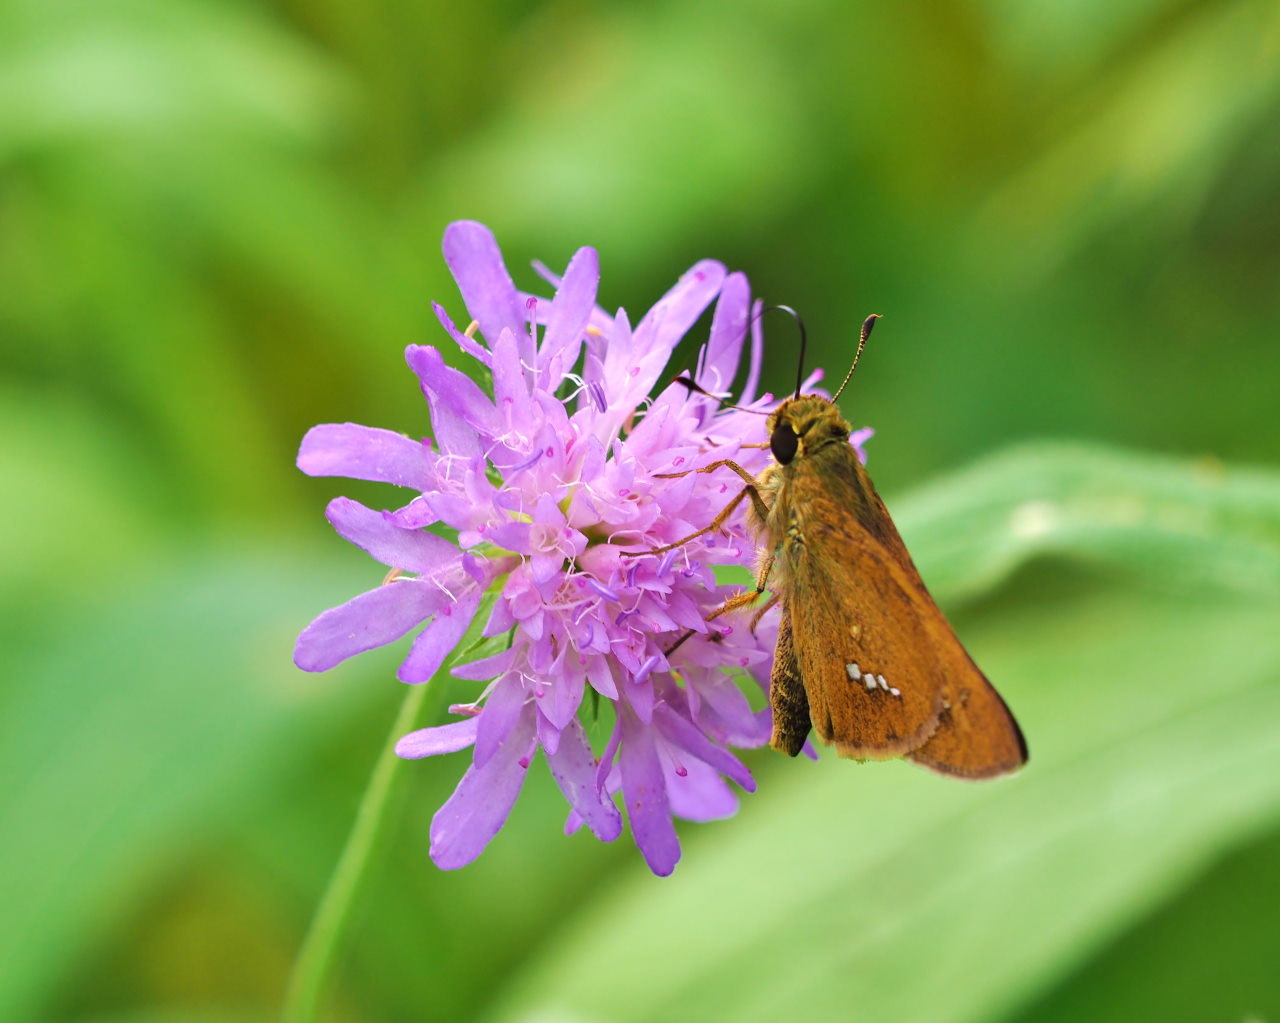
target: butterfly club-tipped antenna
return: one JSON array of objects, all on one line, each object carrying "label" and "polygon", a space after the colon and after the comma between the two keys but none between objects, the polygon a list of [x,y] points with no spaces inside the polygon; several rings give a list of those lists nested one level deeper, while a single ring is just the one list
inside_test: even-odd
[{"label": "butterfly club-tipped antenna", "polygon": [[730,404],[722,397],[704,388],[690,377],[683,374],[674,378],[672,382],[680,384],[690,391],[710,398],[719,403],[721,407],[726,409],[760,415],[768,415],[768,411],[747,408]]},{"label": "butterfly club-tipped antenna", "polygon": [[832,403],[836,402],[850,380],[857,365],[877,320],[881,318],[881,314],[872,314],[865,319],[861,327],[858,346],[851,366],[840,386],[831,399]]}]

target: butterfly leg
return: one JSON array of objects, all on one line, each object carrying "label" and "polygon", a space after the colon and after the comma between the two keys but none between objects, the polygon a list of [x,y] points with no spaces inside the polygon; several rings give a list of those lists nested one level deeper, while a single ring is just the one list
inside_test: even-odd
[{"label": "butterfly leg", "polygon": [[735,462],[729,459],[722,459],[711,463],[704,467],[675,473],[655,474],[655,478],[675,479],[684,477],[692,473],[706,474],[723,467],[728,467],[736,473],[750,486],[754,486],[757,478]]},{"label": "butterfly leg", "polygon": [[663,546],[642,551],[621,552],[623,557],[631,557],[661,554],[680,547],[703,535],[720,529],[748,494],[760,507],[764,507],[757,491],[753,485],[743,488],[707,526],[679,540]]},{"label": "butterfly leg", "polygon": [[657,478],[680,478],[693,472],[706,473],[722,467],[731,468],[747,481],[747,485],[741,490],[707,526],[675,542],[645,551],[623,552],[622,557],[633,557],[648,554],[661,554],[684,545],[701,536],[721,528],[744,498],[749,497],[761,521],[767,519],[769,510],[762,497],[754,477],[740,466],[730,460],[720,460],[700,469],[670,474],[658,474]]},{"label": "butterfly leg", "polygon": [[[753,604],[764,591],[775,560],[775,552],[770,551],[765,558],[758,574],[755,590],[746,590],[730,598],[719,608],[706,617],[707,622],[729,612]],[[779,598],[775,596],[753,617],[751,628],[753,632],[761,616],[778,602]]]},{"label": "butterfly leg", "polygon": [[751,631],[754,633],[764,615],[779,603],[781,599],[780,595],[775,594],[753,615],[750,626]]},{"label": "butterfly leg", "polygon": [[[708,615],[705,620],[709,622],[726,613],[753,603],[766,588],[766,583],[774,562],[774,553],[770,552],[763,564],[759,573],[755,590],[747,590],[730,598],[720,607]],[[753,618],[751,628],[753,632],[761,616],[778,603],[780,597],[774,596],[766,604]],[[695,630],[687,630],[674,645],[664,652],[668,656],[695,634]],[[712,641],[719,637],[712,635]]]}]

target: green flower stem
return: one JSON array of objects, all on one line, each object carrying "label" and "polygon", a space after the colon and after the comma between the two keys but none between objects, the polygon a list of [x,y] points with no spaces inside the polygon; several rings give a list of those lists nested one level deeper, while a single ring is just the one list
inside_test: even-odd
[{"label": "green flower stem", "polygon": [[404,773],[398,769],[403,762],[394,753],[395,741],[429,715],[438,715],[447,687],[440,678],[428,683],[409,687],[387,743],[377,761],[341,857],[320,902],[299,953],[286,994],[282,1018],[287,1023],[313,1023],[339,953],[356,904],[388,831],[389,811]]}]

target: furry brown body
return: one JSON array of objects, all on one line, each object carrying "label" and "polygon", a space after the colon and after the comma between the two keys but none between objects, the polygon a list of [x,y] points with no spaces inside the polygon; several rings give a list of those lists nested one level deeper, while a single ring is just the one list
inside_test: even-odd
[{"label": "furry brown body", "polygon": [[786,400],[767,421],[777,462],[756,480],[750,517],[765,542],[760,589],[772,569],[771,588],[781,601],[782,613],[771,684],[774,748],[795,756],[805,743],[810,727],[842,756],[858,759],[908,758],[942,773],[980,779],[1016,770],[1028,758],[1021,732],[1004,702],[970,658],[928,592],[884,506],[849,441],[849,426],[832,402],[811,394]]}]

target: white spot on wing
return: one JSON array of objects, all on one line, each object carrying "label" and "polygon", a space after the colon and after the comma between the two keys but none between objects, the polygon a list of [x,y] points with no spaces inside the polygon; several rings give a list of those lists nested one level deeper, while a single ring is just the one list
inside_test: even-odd
[{"label": "white spot on wing", "polygon": [[860,679],[861,673],[859,665],[855,662],[846,665],[846,671],[851,681],[856,681]]}]

